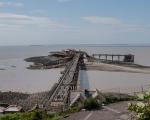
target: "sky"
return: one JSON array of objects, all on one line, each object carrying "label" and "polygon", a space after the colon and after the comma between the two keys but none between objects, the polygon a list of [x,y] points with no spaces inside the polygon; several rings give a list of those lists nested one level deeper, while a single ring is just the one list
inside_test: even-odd
[{"label": "sky", "polygon": [[0,0],[0,46],[7,45],[40,45],[63,44],[150,44],[150,0]]}]

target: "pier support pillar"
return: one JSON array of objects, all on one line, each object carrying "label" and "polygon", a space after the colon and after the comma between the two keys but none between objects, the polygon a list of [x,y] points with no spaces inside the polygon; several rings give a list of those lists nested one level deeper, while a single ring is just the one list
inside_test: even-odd
[{"label": "pier support pillar", "polygon": [[120,63],[120,56],[118,56],[118,60]]},{"label": "pier support pillar", "polygon": [[99,55],[99,63],[100,61],[101,55]]}]

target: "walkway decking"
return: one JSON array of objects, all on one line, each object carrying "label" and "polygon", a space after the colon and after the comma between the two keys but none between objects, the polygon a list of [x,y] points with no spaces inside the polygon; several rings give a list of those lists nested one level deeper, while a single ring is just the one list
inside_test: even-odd
[{"label": "walkway decking", "polygon": [[57,86],[53,92],[53,93],[50,97],[47,103],[45,103],[46,105],[44,106],[49,107],[51,107],[49,108],[53,111],[62,111],[66,109],[70,102],[69,100],[70,92],[71,90],[75,90],[79,87],[77,86],[78,81],[79,65],[81,56],[83,55],[79,52],[80,53],[75,53],[75,54],[72,60],[67,64],[62,76],[61,77]]}]

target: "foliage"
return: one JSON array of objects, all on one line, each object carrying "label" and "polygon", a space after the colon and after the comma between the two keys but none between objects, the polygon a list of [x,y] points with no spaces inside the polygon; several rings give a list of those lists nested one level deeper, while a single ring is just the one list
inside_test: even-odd
[{"label": "foliage", "polygon": [[53,113],[49,114],[45,111],[37,110],[32,112],[18,113],[11,114],[7,114],[3,116],[0,116],[0,120],[59,120],[63,117],[70,114],[77,112],[78,112],[81,110],[77,107],[72,107],[70,108],[65,111],[61,113]]},{"label": "foliage", "polygon": [[116,93],[106,93],[102,95],[105,97],[105,102],[103,103],[108,104],[117,102],[124,101],[134,100],[136,98],[134,96],[126,95],[128,94]]},{"label": "foliage", "polygon": [[135,112],[136,116],[137,119],[140,120],[150,120],[150,89],[148,92],[141,94],[138,95],[138,99],[142,101],[135,103],[129,103],[129,110]]},{"label": "foliage", "polygon": [[87,109],[88,110],[99,109],[101,107],[101,103],[95,98],[89,98],[83,101],[83,108]]},{"label": "foliage", "polygon": [[61,117],[56,114],[48,114],[44,111],[33,111],[35,112],[30,112],[20,113],[8,114],[0,117],[0,120],[59,120],[60,118]]},{"label": "foliage", "polygon": [[60,113],[60,115],[64,116],[70,114],[75,113],[80,111],[80,108],[75,106],[76,107],[71,107],[69,108],[65,111]]}]

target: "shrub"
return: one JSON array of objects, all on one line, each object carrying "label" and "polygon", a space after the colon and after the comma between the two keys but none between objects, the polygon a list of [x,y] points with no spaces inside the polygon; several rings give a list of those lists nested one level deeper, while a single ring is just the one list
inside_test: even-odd
[{"label": "shrub", "polygon": [[149,91],[143,94],[138,95],[139,99],[140,100],[142,101],[135,103],[129,103],[129,108],[128,109],[136,114],[135,115],[135,116],[137,120],[150,120],[150,89]]},{"label": "shrub", "polygon": [[99,109],[101,107],[101,103],[96,100],[98,99],[92,98],[88,98],[90,99],[85,99],[87,100],[83,101],[83,107],[88,110]]}]

